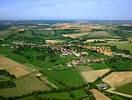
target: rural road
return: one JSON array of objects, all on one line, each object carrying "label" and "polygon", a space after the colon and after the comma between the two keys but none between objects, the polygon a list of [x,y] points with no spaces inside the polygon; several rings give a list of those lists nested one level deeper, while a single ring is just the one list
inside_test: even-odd
[{"label": "rural road", "polygon": [[114,55],[122,56],[123,57],[132,59],[132,56],[127,54],[119,53],[113,52],[113,56]]},{"label": "rural road", "polygon": [[132,98],[132,95],[130,95],[118,92],[114,91],[112,90],[114,89],[110,89],[106,90],[107,92],[118,95],[129,98]]},{"label": "rural road", "polygon": [[89,83],[87,81],[82,74],[78,69],[77,66],[74,66],[74,67],[76,70],[80,75],[86,84]]}]

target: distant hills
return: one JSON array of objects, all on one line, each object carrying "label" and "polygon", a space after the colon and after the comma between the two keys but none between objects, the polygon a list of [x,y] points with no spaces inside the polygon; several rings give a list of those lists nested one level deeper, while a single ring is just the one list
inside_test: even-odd
[{"label": "distant hills", "polygon": [[89,20],[81,19],[79,20],[0,20],[0,24],[8,24],[6,25],[11,24],[49,24],[64,23],[80,23],[81,25],[81,23],[85,24],[83,23],[96,24],[132,24],[132,20]]}]

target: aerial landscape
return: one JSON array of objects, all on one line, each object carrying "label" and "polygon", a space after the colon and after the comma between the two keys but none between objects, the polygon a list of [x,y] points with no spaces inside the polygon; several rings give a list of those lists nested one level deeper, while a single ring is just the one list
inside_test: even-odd
[{"label": "aerial landscape", "polygon": [[[132,100],[132,19],[130,7],[132,7],[132,2],[129,0],[124,1],[114,0],[101,0],[100,4],[97,3],[97,0],[88,0],[90,1],[82,0],[71,0],[71,2],[68,0],[53,0],[49,1],[37,0],[39,1],[31,0],[19,0],[21,1],[13,0],[5,0],[0,2],[0,100]],[[94,7],[97,11],[90,11]],[[69,6],[66,10],[62,7]],[[104,12],[103,14],[98,12],[98,10]],[[118,2],[122,7],[117,6]],[[84,9],[86,9],[87,13],[84,13]],[[76,8],[80,6],[80,10]],[[128,8],[122,8],[123,6]],[[113,2],[115,5],[112,6]],[[114,9],[117,7],[119,9]],[[85,6],[89,5],[90,7]],[[102,8],[99,7],[102,5]]]}]

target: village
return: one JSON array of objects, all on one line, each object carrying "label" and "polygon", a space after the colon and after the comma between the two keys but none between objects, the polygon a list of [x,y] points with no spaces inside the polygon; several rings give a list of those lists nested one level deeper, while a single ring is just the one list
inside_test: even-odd
[{"label": "village", "polygon": [[[124,100],[131,99],[131,93],[130,89],[132,80],[132,73],[131,64],[132,60],[131,45],[131,38],[125,37],[121,37],[120,34],[115,36],[112,35],[111,32],[118,30],[116,25],[111,26],[111,24],[90,24],[68,23],[57,23],[55,24],[48,24],[12,25],[5,30],[1,31],[0,46],[0,94],[1,98],[11,99],[10,98],[15,100],[25,98],[27,97],[34,100],[34,97],[38,99],[56,99],[79,100],[114,100],[116,98],[120,98]],[[28,88],[25,87],[27,84]],[[125,27],[121,25],[120,27]],[[126,32],[131,32],[130,30]],[[6,83],[9,84],[2,85]],[[15,92],[18,91],[18,93]],[[9,92],[9,94],[6,93]]]}]

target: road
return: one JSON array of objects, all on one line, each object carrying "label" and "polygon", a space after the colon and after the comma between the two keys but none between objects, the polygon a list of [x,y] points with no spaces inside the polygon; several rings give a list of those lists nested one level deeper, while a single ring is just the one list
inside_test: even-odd
[{"label": "road", "polygon": [[111,89],[106,90],[107,92],[121,96],[129,98],[132,98],[132,95],[122,93],[114,91],[113,91],[112,87]]},{"label": "road", "polygon": [[116,55],[121,56],[125,58],[128,58],[132,59],[132,55],[125,54],[121,53],[113,52],[113,56]]}]

